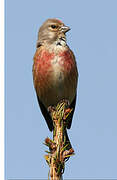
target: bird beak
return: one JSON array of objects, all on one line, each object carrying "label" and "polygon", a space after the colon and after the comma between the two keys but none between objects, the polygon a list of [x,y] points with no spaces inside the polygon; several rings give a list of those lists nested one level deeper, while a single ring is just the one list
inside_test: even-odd
[{"label": "bird beak", "polygon": [[65,33],[69,31],[71,29],[67,26],[62,26],[60,30],[61,30],[61,32]]}]

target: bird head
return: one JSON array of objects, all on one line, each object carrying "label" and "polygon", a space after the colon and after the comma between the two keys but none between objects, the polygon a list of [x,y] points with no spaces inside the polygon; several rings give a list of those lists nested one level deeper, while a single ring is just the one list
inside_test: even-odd
[{"label": "bird head", "polygon": [[60,39],[64,41],[66,41],[66,36],[65,34],[71,29],[67,26],[65,26],[63,22],[57,19],[50,19],[46,20],[40,28],[39,31],[38,36],[37,47],[40,47],[38,46],[44,43],[49,44],[51,44]]}]

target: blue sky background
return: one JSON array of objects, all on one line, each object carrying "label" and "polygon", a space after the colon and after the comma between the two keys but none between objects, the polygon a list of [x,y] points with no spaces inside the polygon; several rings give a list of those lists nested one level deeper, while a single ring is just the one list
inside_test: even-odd
[{"label": "blue sky background", "polygon": [[6,112],[6,134],[6,163],[5,167],[6,171],[6,178],[38,178],[42,179],[47,178],[49,168],[43,157],[47,148],[42,144],[47,136],[52,137],[52,135],[49,131],[39,109],[33,84],[32,75],[33,56],[35,52],[38,29],[46,19],[55,17],[60,19],[67,25],[71,27],[71,31],[67,34],[68,44],[75,54],[79,71],[79,78],[78,95],[76,109],[73,120],[72,127],[69,131],[69,136],[76,154],[66,164],[64,178],[74,179],[83,178],[117,178],[117,0],[76,0],[72,1],[62,0],[57,1],[53,0],[49,1],[33,0],[6,0],[6,11],[5,15],[6,23],[6,37],[5,41],[6,45],[6,63],[5,70],[6,90],[5,94]]}]

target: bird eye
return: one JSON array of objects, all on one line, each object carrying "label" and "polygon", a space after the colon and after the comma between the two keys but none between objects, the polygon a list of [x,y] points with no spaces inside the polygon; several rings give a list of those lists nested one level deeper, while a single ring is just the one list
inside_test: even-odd
[{"label": "bird eye", "polygon": [[56,29],[58,27],[55,25],[51,25],[52,30],[53,29]]}]

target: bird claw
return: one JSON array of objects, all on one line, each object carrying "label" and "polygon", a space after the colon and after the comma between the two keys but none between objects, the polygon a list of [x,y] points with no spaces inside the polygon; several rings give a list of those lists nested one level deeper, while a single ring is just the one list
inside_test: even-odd
[{"label": "bird claw", "polygon": [[67,119],[67,118],[72,111],[74,109],[67,108],[66,110],[65,108],[64,117],[63,119],[65,119],[63,120]]},{"label": "bird claw", "polygon": [[68,106],[70,105],[69,100],[65,99],[64,99],[60,101],[59,104],[64,103]]},{"label": "bird claw", "polygon": [[69,108],[65,109],[65,115],[71,112],[71,110],[72,109]]},{"label": "bird claw", "polygon": [[48,108],[48,112],[51,113],[55,111],[55,107],[53,106],[49,106]]}]

